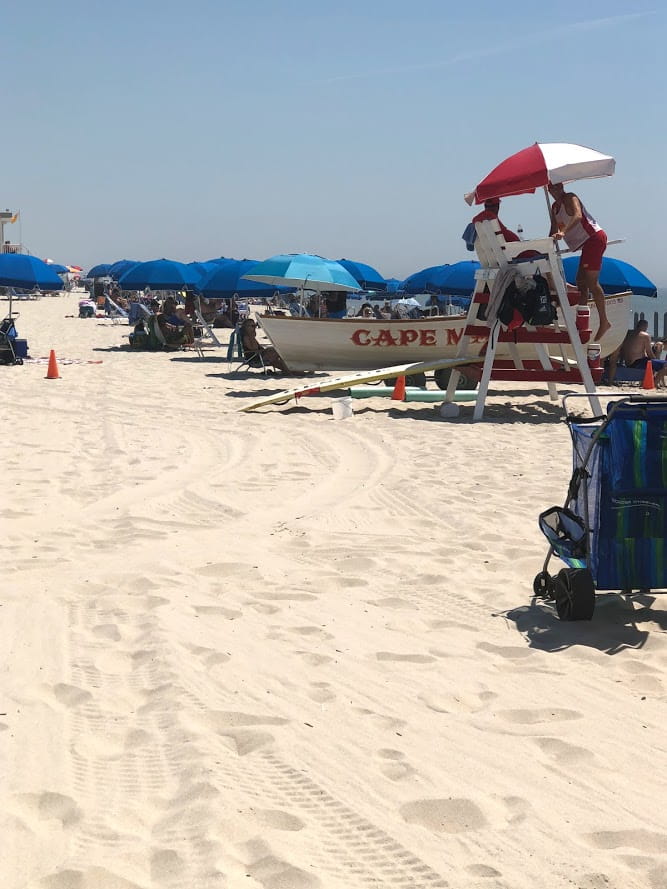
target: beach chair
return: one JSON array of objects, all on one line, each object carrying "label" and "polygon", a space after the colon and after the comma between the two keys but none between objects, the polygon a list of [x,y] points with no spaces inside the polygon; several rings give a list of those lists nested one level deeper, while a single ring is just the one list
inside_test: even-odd
[{"label": "beach chair", "polygon": [[162,330],[159,325],[155,314],[148,315],[144,322],[144,327],[147,334],[147,340],[144,348],[156,350],[173,351],[177,351],[183,348],[183,343],[168,342]]},{"label": "beach chair", "polygon": [[[643,594],[667,587],[667,559],[664,554],[667,535],[667,399],[653,396],[631,396],[609,403],[606,414],[587,421],[567,411],[568,400],[582,396],[568,395],[563,400],[573,448],[573,472],[563,507],[554,506],[539,515],[539,524],[550,545],[542,571],[534,578],[533,596],[553,602],[559,617],[564,620],[590,619],[595,611],[596,591],[619,591],[622,595]],[[547,570],[552,554],[558,557],[567,565],[553,578]]]},{"label": "beach chair", "polygon": [[127,322],[129,317],[128,312],[116,303],[111,297],[107,296],[105,304],[105,310],[108,316],[116,323]]},{"label": "beach chair", "polygon": [[233,330],[229,341],[227,355],[227,361],[230,366],[236,362],[234,369],[235,372],[242,370],[245,367],[256,369],[261,369],[265,376],[269,370],[264,361],[261,351],[257,352],[252,352],[244,350],[242,342],[241,327],[241,323],[238,323]]},{"label": "beach chair", "polygon": [[23,358],[17,354],[17,333],[15,321],[18,316],[18,313],[12,313],[3,319],[0,323],[0,364],[11,365],[23,365]]},{"label": "beach chair", "polygon": [[204,316],[201,304],[201,299],[199,295],[194,296],[194,308],[196,323],[202,331],[202,336],[199,338],[200,342],[207,340],[216,347],[221,347],[222,344],[215,333],[213,327],[214,321],[207,321]]}]

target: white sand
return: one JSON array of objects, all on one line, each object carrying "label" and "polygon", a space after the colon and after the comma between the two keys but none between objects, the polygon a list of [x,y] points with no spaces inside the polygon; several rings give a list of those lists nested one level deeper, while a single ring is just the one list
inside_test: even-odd
[{"label": "white sand", "polygon": [[592,624],[560,624],[547,607],[530,607],[531,583],[546,553],[537,513],[564,499],[572,455],[567,430],[546,395],[508,384],[489,399],[488,422],[472,425],[467,405],[458,421],[443,421],[431,405],[357,401],[353,419],[334,420],[328,398],[246,415],[236,411],[245,398],[289,385],[256,373],[229,374],[224,351],[200,361],[195,355],[116,351],[130,328],[76,317],[76,295],[20,304],[19,330],[36,358],[56,349],[61,380],[45,380],[46,363],[2,368],[3,494],[0,509],[2,543],[0,761],[2,780],[0,884],[4,889],[282,889],[394,887],[521,889],[661,889],[667,885],[667,816],[665,812],[666,599],[632,606],[618,598],[597,610]]}]

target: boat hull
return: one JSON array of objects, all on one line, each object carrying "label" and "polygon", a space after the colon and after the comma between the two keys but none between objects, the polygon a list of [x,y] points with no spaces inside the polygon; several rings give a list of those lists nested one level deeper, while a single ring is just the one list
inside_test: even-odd
[{"label": "boat hull", "polygon": [[[362,318],[326,319],[264,315],[259,318],[261,326],[290,369],[296,371],[326,370],[331,371],[360,370],[456,357],[466,321],[465,315],[398,320],[382,320]],[[621,345],[630,325],[631,293],[606,298],[606,309],[612,327],[600,342],[603,359]],[[472,339],[469,354],[479,354],[482,359],[487,337]],[[519,344],[519,355],[534,358],[534,347],[529,344]],[[509,356],[508,344],[498,343],[497,357]],[[591,305],[591,328],[596,329],[598,318],[595,308]],[[565,349],[567,357],[574,358],[573,350],[569,346]]]}]

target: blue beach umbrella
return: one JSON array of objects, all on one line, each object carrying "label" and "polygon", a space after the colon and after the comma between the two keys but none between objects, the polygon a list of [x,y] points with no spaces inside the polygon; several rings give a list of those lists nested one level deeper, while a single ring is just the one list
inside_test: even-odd
[{"label": "blue beach umbrella", "polygon": [[369,265],[362,263],[345,259],[339,259],[338,263],[347,270],[358,283],[363,290],[372,291],[383,291],[387,290],[387,280],[375,269]]},{"label": "blue beach umbrella", "polygon": [[90,269],[86,276],[88,278],[109,277],[109,270],[112,264],[106,263],[96,265]]},{"label": "blue beach umbrella", "polygon": [[227,259],[213,264],[207,275],[201,279],[197,289],[203,293],[207,298],[270,298],[277,292],[287,292],[294,288],[279,287],[247,279],[243,277],[247,271],[257,267],[258,261],[245,259],[241,260]]},{"label": "blue beach umbrella", "polygon": [[418,271],[404,280],[400,289],[408,293],[431,293],[464,296],[471,297],[475,284],[475,272],[480,266],[479,262],[465,260],[457,263],[430,267]]},{"label": "blue beach umbrella", "polygon": [[43,290],[63,290],[63,282],[51,265],[36,257],[23,254],[0,254],[0,286],[14,287],[19,289],[30,290],[36,288]]},{"label": "blue beach umbrella", "polygon": [[395,293],[402,290],[402,279],[392,278],[388,278],[386,281],[387,287],[387,291],[391,293]]},{"label": "blue beach umbrella", "polygon": [[52,262],[47,262],[47,264],[51,270],[55,272],[58,275],[64,274],[69,272],[68,267],[58,263]]},{"label": "blue beach umbrella", "polygon": [[[599,282],[604,292],[608,294],[622,293],[629,290],[635,294],[650,297],[657,297],[657,287],[645,275],[632,265],[620,260],[605,256],[602,261],[602,265],[599,277]],[[570,256],[563,259],[563,266],[567,282],[576,284],[576,276],[579,264],[579,256]]]},{"label": "blue beach umbrella", "polygon": [[134,260],[122,259],[111,264],[108,271],[108,275],[117,281],[128,271],[135,266],[139,264],[139,262]]},{"label": "blue beach umbrella", "polygon": [[199,280],[199,274],[187,264],[163,258],[139,263],[131,268],[120,277],[118,283],[122,290],[141,290],[147,288],[154,290],[174,290],[195,289]]},{"label": "blue beach umbrella", "polygon": [[284,254],[274,256],[257,264],[242,276],[247,279],[275,286],[295,287],[320,291],[355,291],[360,289],[359,284],[345,268],[337,262],[319,256],[308,254]]},{"label": "blue beach umbrella", "polygon": [[197,273],[201,282],[218,264],[216,261],[193,261],[186,264]]}]

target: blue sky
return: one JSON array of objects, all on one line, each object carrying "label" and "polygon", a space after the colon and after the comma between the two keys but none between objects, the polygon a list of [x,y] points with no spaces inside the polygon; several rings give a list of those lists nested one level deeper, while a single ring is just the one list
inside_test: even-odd
[{"label": "blue sky", "polygon": [[[503,158],[536,141],[577,142],[615,156],[618,165],[614,178],[577,183],[575,190],[612,238],[626,238],[607,253],[636,264],[660,286],[667,286],[667,251],[663,242],[667,190],[664,177],[667,14],[660,5],[593,0],[555,4],[384,0],[343,0],[321,7],[312,2],[253,0],[120,0],[104,5],[77,0],[39,1],[3,7],[3,170],[0,206],[21,211],[21,235],[30,252],[68,264],[166,257],[188,261],[222,255],[258,259],[282,252],[310,252],[368,262],[387,276],[403,277],[425,266],[469,258],[460,235],[472,214],[462,197]],[[526,236],[542,236],[548,229],[544,197],[540,193],[504,200],[501,217],[510,228],[522,224]],[[18,222],[5,235],[18,236]]]}]

